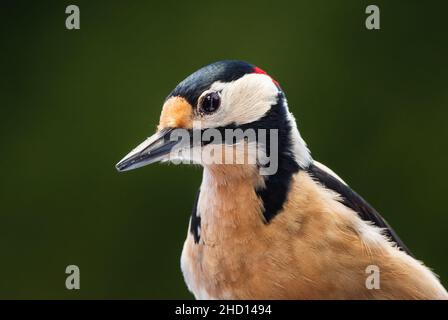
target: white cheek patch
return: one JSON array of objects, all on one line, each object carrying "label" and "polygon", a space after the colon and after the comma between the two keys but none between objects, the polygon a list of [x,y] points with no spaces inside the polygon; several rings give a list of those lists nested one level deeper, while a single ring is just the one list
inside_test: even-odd
[{"label": "white cheek patch", "polygon": [[210,127],[225,126],[233,123],[238,124],[249,123],[258,120],[266,114],[272,106],[276,104],[279,90],[270,77],[263,74],[248,74],[233,82],[227,83],[217,82],[212,85],[210,90],[215,91],[221,91],[221,106],[216,113],[205,117],[202,122],[203,127]]}]

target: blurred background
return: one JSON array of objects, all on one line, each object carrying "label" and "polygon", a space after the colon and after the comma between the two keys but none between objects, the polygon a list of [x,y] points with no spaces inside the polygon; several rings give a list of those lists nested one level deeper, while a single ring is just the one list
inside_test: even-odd
[{"label": "blurred background", "polygon": [[[372,204],[391,224],[414,254],[439,274],[444,285],[448,286],[448,217],[446,203],[448,117],[448,48],[446,16],[448,3],[440,1],[215,1],[94,1],[1,1],[0,71],[0,298],[56,299],[129,298],[143,299],[192,298],[185,286],[180,268],[180,256],[195,195],[201,180],[201,168],[158,164],[123,174],[117,173],[113,165],[133,147],[154,131],[164,98],[178,82],[203,65],[222,59],[246,60],[266,70],[283,86],[303,136],[311,148],[313,156],[333,169]],[[70,264],[79,265],[81,272],[81,290],[68,291],[65,287],[65,267]],[[381,30],[370,31],[365,28],[365,7],[370,4],[379,5],[381,12]],[[67,30],[65,9],[68,4],[78,4],[81,14],[81,30]]]}]

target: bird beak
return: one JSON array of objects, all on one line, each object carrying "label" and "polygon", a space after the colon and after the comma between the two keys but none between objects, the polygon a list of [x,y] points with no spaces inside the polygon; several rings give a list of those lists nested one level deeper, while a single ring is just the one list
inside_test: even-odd
[{"label": "bird beak", "polygon": [[120,161],[116,165],[117,170],[120,172],[132,170],[146,165],[167,159],[170,153],[179,142],[178,140],[173,141],[170,134],[173,132],[173,128],[167,128],[159,131],[147,139],[135,148]]}]

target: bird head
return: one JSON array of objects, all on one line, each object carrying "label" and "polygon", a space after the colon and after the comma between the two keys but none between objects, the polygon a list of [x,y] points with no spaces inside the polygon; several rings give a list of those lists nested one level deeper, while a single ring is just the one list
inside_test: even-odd
[{"label": "bird head", "polygon": [[[156,133],[135,148],[116,165],[117,170],[125,171],[141,167],[148,164],[161,161],[188,161],[204,165],[246,164],[245,162],[254,161],[253,167],[268,168],[266,161],[275,162],[272,170],[276,172],[279,165],[306,166],[310,161],[310,154],[297,129],[295,121],[287,106],[285,95],[277,82],[261,69],[251,64],[240,61],[220,61],[204,67],[195,72],[178,84],[165,100]],[[204,160],[204,151],[207,151],[207,161]]]}]

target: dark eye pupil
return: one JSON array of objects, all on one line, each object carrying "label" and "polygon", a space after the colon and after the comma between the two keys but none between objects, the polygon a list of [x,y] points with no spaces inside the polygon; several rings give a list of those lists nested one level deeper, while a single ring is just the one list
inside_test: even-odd
[{"label": "dark eye pupil", "polygon": [[219,108],[220,104],[220,97],[218,93],[217,92],[213,92],[208,94],[203,99],[201,108],[204,113],[211,113],[215,111]]}]

